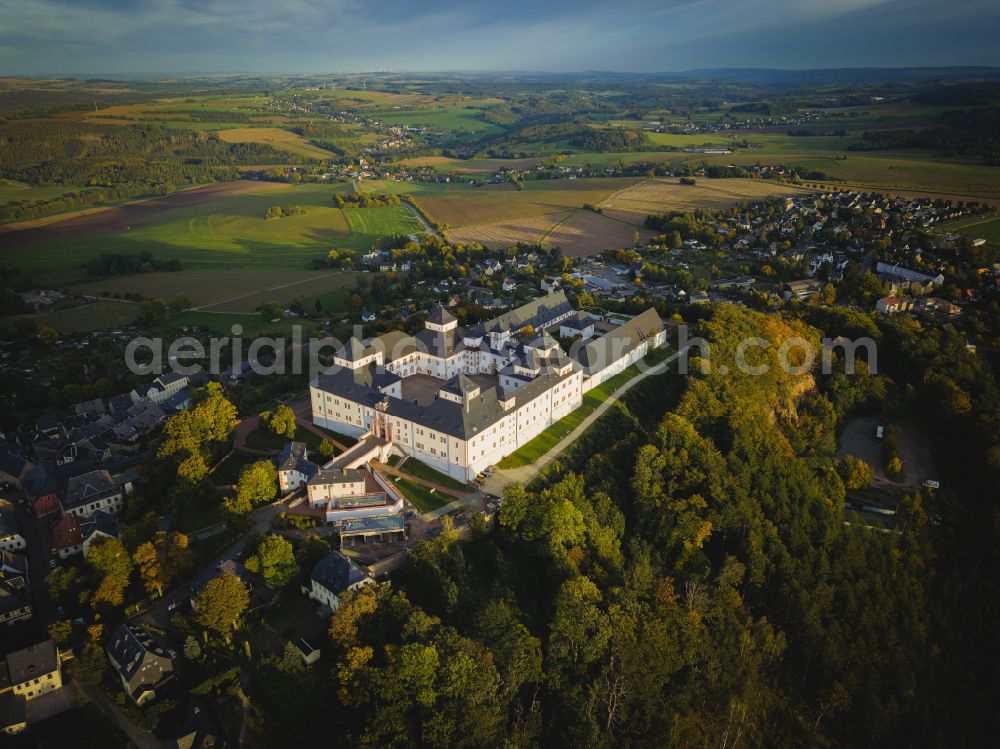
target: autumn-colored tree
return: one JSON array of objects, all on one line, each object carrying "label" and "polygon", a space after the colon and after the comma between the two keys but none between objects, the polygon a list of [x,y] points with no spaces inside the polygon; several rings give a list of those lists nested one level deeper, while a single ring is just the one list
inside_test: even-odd
[{"label": "autumn-colored tree", "polygon": [[238,625],[249,604],[249,595],[244,584],[236,575],[227,571],[208,581],[195,600],[195,620],[207,629],[214,631],[223,637],[228,643],[231,639],[232,632]]},{"label": "autumn-colored tree", "polygon": [[133,554],[133,560],[137,566],[147,591],[161,596],[165,589],[171,586],[193,566],[194,558],[186,535],[173,531],[169,532],[160,530],[156,533],[153,539],[140,545]]},{"label": "autumn-colored tree", "polygon": [[50,624],[47,630],[50,637],[58,645],[64,645],[71,639],[73,632],[72,625],[70,621],[66,619],[61,619]]},{"label": "autumn-colored tree", "polygon": [[120,540],[116,538],[104,538],[94,542],[91,546],[86,560],[102,577],[94,596],[95,603],[101,603],[116,607],[123,603],[125,590],[128,586],[133,568],[131,557]]},{"label": "autumn-colored tree", "polygon": [[177,475],[193,484],[204,478],[208,469],[206,458],[209,448],[228,439],[237,424],[237,412],[235,406],[226,399],[219,383],[211,382],[193,393],[194,407],[180,412],[171,417],[164,426],[164,438],[156,454],[162,458],[176,456],[181,460]]}]

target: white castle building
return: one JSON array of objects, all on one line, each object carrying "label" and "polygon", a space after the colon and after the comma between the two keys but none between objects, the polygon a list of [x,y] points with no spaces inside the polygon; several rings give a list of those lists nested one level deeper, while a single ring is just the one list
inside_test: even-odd
[{"label": "white castle building", "polygon": [[396,331],[364,342],[353,337],[334,358],[333,373],[319,375],[310,385],[313,420],[319,426],[353,436],[369,434],[463,482],[514,451],[581,405],[584,392],[636,362],[666,340],[664,325],[653,308],[567,355],[546,330],[578,315],[560,290],[481,324],[462,329],[454,316],[439,306],[431,313],[422,331],[412,337]]}]

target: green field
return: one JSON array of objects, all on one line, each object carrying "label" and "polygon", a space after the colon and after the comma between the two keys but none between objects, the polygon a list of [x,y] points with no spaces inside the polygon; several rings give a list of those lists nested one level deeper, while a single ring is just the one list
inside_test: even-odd
[{"label": "green field", "polygon": [[406,235],[422,232],[422,226],[409,210],[405,208],[383,206],[365,208],[345,207],[342,211],[350,230],[356,235],[377,237],[395,234],[402,234]]},{"label": "green field", "polygon": [[57,197],[69,192],[79,192],[82,188],[60,185],[36,187],[20,182],[5,180],[0,180],[0,203],[5,203],[19,201],[29,201],[39,199],[49,199]]},{"label": "green field", "polygon": [[[386,234],[419,232],[420,225],[406,207],[349,208],[345,211],[332,206],[333,193],[349,189],[349,185],[276,185],[273,190],[223,196],[209,203],[181,207],[161,213],[155,222],[127,230],[57,242],[0,250],[0,263],[14,265],[27,274],[49,274],[51,284],[83,280],[79,265],[103,253],[134,253],[147,251],[163,259],[178,258],[186,269],[306,269],[310,260],[325,257],[331,249],[369,250]],[[305,209],[304,214],[269,220],[263,218],[267,208],[276,205],[284,207],[299,206]]]},{"label": "green field", "polygon": [[133,323],[139,315],[139,305],[126,302],[108,301],[98,301],[93,303],[32,315],[22,316],[18,319],[30,319],[40,325],[45,325],[63,334],[89,332],[94,330],[123,327]]},{"label": "green field", "polygon": [[956,232],[973,239],[981,238],[986,240],[988,245],[993,248],[1000,249],[1000,216],[993,214],[987,217],[980,216],[943,224],[938,227],[939,231]]},{"label": "green field", "polygon": [[450,106],[442,108],[386,110],[371,113],[373,116],[390,125],[419,125],[456,133],[466,132],[473,133],[480,137],[496,135],[504,132],[504,128],[482,120],[482,109],[462,106]]},{"label": "green field", "polygon": [[295,327],[299,325],[303,340],[307,340],[310,332],[318,328],[318,323],[309,320],[293,318],[289,319],[282,318],[275,322],[271,322],[256,314],[235,314],[191,311],[180,313],[150,326],[150,331],[154,333],[167,333],[183,328],[205,330],[221,335],[230,335],[234,325],[242,326],[242,336],[249,337],[269,335],[290,338]]}]

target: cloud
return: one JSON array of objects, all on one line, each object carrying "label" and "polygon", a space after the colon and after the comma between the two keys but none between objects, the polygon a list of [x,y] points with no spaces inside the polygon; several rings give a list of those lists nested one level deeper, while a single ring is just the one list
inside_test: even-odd
[{"label": "cloud", "polygon": [[515,0],[487,5],[455,0],[381,0],[125,0],[0,0],[0,46],[15,51],[2,57],[1,72],[154,72],[158,70],[336,71],[391,67],[397,69],[574,69],[671,70],[725,65],[798,67],[866,64],[905,65],[924,62],[913,40],[934,39],[934,46],[923,51],[957,63],[996,63],[1000,54],[983,30],[1000,24],[1000,6],[989,0],[954,0],[946,5],[935,0],[621,0],[590,5],[574,0]]}]

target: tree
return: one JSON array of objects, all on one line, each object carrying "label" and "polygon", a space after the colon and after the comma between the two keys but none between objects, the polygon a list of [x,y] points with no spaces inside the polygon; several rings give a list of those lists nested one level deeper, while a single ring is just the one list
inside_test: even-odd
[{"label": "tree", "polygon": [[211,447],[228,439],[237,424],[237,412],[235,406],[225,398],[222,386],[218,383],[210,382],[203,388],[196,389],[191,395],[195,405],[172,416],[164,425],[164,437],[157,451],[157,456],[163,458],[176,456],[180,461],[177,472],[179,476],[192,484],[199,482],[207,475],[208,467],[206,457]]},{"label": "tree", "polygon": [[245,560],[245,565],[249,570],[261,574],[271,587],[279,588],[283,587],[294,578],[298,571],[293,547],[283,536],[272,534],[266,537],[258,546],[254,554]]},{"label": "tree", "polygon": [[183,651],[186,659],[192,661],[196,661],[200,659],[202,655],[202,649],[197,639],[192,635],[188,635],[185,639],[183,646]]},{"label": "tree", "polygon": [[49,625],[48,629],[48,633],[52,640],[59,645],[65,645],[71,639],[73,632],[72,623],[66,619],[62,619],[56,621]]},{"label": "tree", "polygon": [[236,485],[236,497],[241,502],[248,502],[252,505],[266,502],[274,498],[278,490],[277,471],[274,465],[270,460],[262,459],[243,469]]},{"label": "tree", "polygon": [[886,464],[885,470],[888,477],[893,480],[898,480],[902,473],[902,464],[899,456],[892,457]]},{"label": "tree", "polygon": [[227,643],[231,641],[232,632],[238,625],[249,604],[249,595],[244,584],[235,574],[227,571],[209,580],[195,600],[195,619],[201,626],[214,631],[223,637]]},{"label": "tree", "polygon": [[296,431],[296,417],[294,412],[291,408],[284,404],[280,404],[273,412],[267,411],[261,414],[261,419],[270,429],[275,435],[284,436],[290,439],[294,439]]},{"label": "tree", "polygon": [[845,486],[849,490],[854,490],[867,488],[871,484],[873,477],[873,473],[871,467],[862,460],[852,455],[846,455],[840,465],[840,474]]},{"label": "tree", "polygon": [[119,607],[123,602],[125,589],[128,585],[134,567],[130,555],[118,538],[104,538],[94,542],[90,548],[86,561],[103,576],[94,595],[95,602]]},{"label": "tree", "polygon": [[74,676],[86,684],[96,685],[101,683],[108,668],[108,660],[102,647],[93,643],[87,643],[72,661],[72,671]]},{"label": "tree", "polygon": [[53,346],[59,341],[59,335],[53,328],[41,324],[37,326],[37,336],[40,343],[45,346]]},{"label": "tree", "polygon": [[168,307],[171,314],[177,314],[191,307],[192,305],[190,298],[183,292],[178,292],[168,304]]},{"label": "tree", "polygon": [[249,500],[244,497],[234,496],[236,497],[226,497],[223,501],[223,507],[228,516],[228,523],[233,527],[240,529],[244,529],[248,528],[252,521],[253,508]]},{"label": "tree", "polygon": [[332,444],[328,439],[322,440],[317,449],[318,454],[324,458],[328,458],[332,456],[334,452],[334,448]]},{"label": "tree", "polygon": [[64,605],[77,599],[83,586],[83,578],[77,567],[58,567],[45,576],[45,584],[51,597],[58,602]]},{"label": "tree", "polygon": [[133,554],[133,561],[137,566],[147,591],[162,596],[164,589],[170,587],[193,567],[194,559],[193,554],[189,547],[187,535],[176,532],[161,531],[157,531],[153,539],[140,545]]},{"label": "tree", "polygon": [[270,300],[261,304],[259,310],[261,315],[267,322],[281,317],[283,312],[281,305],[277,301]]}]

